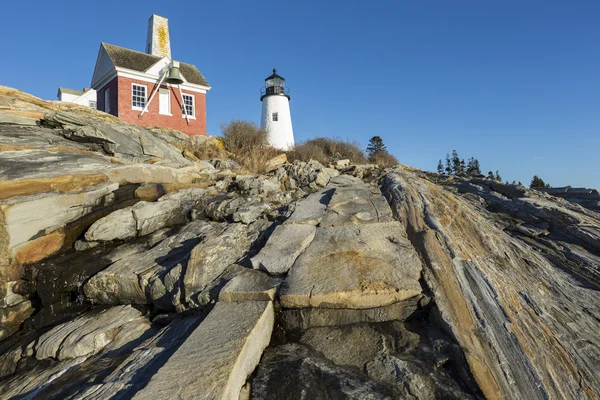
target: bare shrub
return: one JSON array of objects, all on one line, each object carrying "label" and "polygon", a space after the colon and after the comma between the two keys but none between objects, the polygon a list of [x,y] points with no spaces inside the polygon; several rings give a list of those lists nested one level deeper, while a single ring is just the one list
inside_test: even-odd
[{"label": "bare shrub", "polygon": [[267,132],[259,127],[253,122],[237,120],[233,120],[228,123],[222,123],[221,128],[223,136],[223,142],[225,149],[232,154],[232,158],[242,165],[247,171],[255,173],[264,173],[267,161],[280,154],[281,152],[270,147],[267,142]]},{"label": "bare shrub", "polygon": [[203,140],[195,140],[195,137],[191,137],[184,143],[183,150],[183,155],[192,160],[211,160],[216,158],[221,159],[228,159],[229,155],[225,149],[222,140],[212,137],[209,139],[202,137]]},{"label": "bare shrub", "polygon": [[369,159],[369,162],[376,164],[381,168],[388,168],[399,164],[399,162],[395,156],[384,150],[380,150],[373,153]]},{"label": "bare shrub", "polygon": [[366,163],[367,159],[357,143],[353,141],[344,140],[337,138],[328,138],[318,137],[296,145],[294,149],[288,152],[288,161],[298,160],[305,161],[312,159],[320,162],[325,165],[329,164],[331,159],[349,159],[353,164]]}]

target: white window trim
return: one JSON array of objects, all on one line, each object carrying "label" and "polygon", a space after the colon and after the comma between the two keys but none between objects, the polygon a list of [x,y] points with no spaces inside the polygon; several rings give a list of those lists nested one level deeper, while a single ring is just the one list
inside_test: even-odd
[{"label": "white window trim", "polygon": [[[187,115],[187,118],[195,120],[196,118],[196,108],[195,95],[186,93],[181,94],[184,96],[190,96],[192,99],[192,107],[193,115]],[[185,103],[183,97],[182,98],[182,118],[186,119],[186,115],[183,111],[185,107]]]},{"label": "white window trim", "polygon": [[[161,88],[159,88],[159,114],[161,115],[172,116],[171,97],[171,91],[167,89]],[[161,96],[160,98],[161,91],[164,92],[166,91],[168,94],[168,108],[169,112],[168,113],[164,113],[160,112],[161,108],[160,107],[160,102]]]},{"label": "white window trim", "polygon": [[[132,103],[132,110],[134,110],[143,111],[147,106],[148,108],[148,90],[147,85],[143,85],[138,83],[132,83],[131,85],[131,89],[130,100]],[[145,107],[141,107],[133,106],[133,87],[136,86],[145,87]]]}]

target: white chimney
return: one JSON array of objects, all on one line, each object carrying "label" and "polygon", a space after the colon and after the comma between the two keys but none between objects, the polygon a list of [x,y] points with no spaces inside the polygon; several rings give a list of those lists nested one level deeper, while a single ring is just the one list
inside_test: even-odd
[{"label": "white chimney", "polygon": [[148,28],[146,48],[146,53],[161,57],[167,56],[171,60],[170,38],[168,24],[168,19],[157,15],[153,14],[148,21]]}]

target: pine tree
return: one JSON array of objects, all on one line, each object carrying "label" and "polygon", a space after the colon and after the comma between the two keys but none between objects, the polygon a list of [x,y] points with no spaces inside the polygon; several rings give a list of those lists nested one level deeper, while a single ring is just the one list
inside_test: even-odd
[{"label": "pine tree", "polygon": [[383,142],[383,141],[380,136],[373,136],[370,140],[366,150],[369,157],[373,156],[375,153],[383,151],[387,151],[386,147]]},{"label": "pine tree", "polygon": [[450,175],[452,173],[451,164],[450,156],[447,152],[446,157],[446,166],[445,170],[446,174]]},{"label": "pine tree", "polygon": [[479,161],[473,157],[471,157],[468,161],[466,169],[466,175],[469,176],[473,176],[480,175],[481,173],[480,167],[479,165]]},{"label": "pine tree", "polygon": [[474,159],[473,168],[473,175],[481,175],[480,163],[479,162],[477,159]]},{"label": "pine tree", "polygon": [[465,175],[466,167],[464,159],[461,159],[460,164],[460,168],[459,175]]},{"label": "pine tree", "polygon": [[471,158],[469,158],[467,162],[466,171],[465,171],[467,176],[472,176],[473,174],[474,160],[471,156]]},{"label": "pine tree", "polygon": [[442,174],[444,173],[444,168],[442,162],[442,160],[440,159],[437,166],[437,173],[441,175]]},{"label": "pine tree", "polygon": [[530,184],[530,188],[541,188],[550,187],[550,185],[546,183],[545,183],[543,179],[536,175],[534,175]]},{"label": "pine tree", "polygon": [[456,150],[453,150],[452,153],[452,171],[455,175],[459,175],[460,173],[460,159]]},{"label": "pine tree", "polygon": [[502,179],[497,169],[495,175],[495,180],[502,182]]},{"label": "pine tree", "polygon": [[493,172],[491,171],[489,171],[487,177],[489,179],[490,179],[494,180],[495,178],[495,176]]}]

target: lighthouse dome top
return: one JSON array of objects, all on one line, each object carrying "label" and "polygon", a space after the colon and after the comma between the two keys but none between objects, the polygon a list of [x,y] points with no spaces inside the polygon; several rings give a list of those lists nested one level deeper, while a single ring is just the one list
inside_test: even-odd
[{"label": "lighthouse dome top", "polygon": [[272,96],[285,96],[290,100],[289,89],[285,87],[285,79],[277,74],[277,70],[273,68],[273,73],[265,79],[265,87],[261,89],[261,102],[265,97]]},{"label": "lighthouse dome top", "polygon": [[275,69],[273,69],[273,71],[272,75],[271,75],[265,79],[267,86],[274,86],[277,84],[269,85],[269,82],[274,83],[276,83],[274,82],[281,83],[282,86],[285,82],[285,79],[279,75],[277,74],[277,70]]}]

